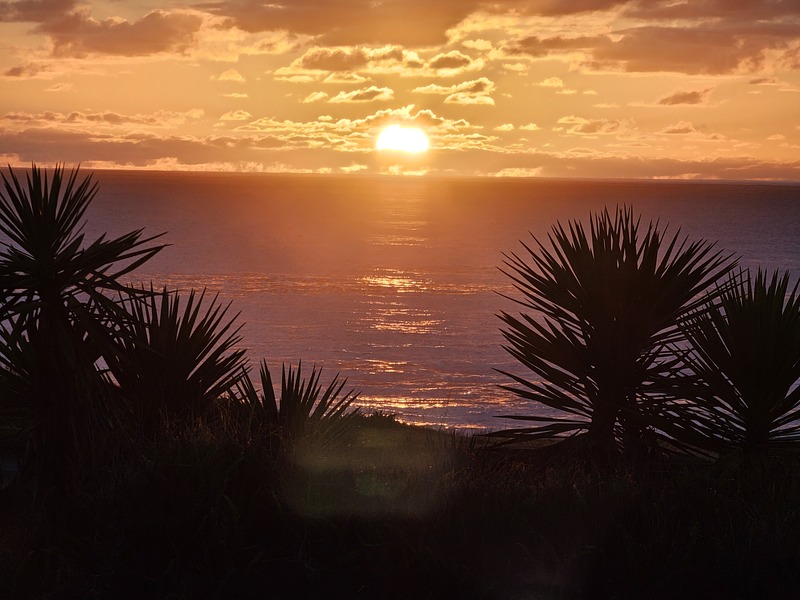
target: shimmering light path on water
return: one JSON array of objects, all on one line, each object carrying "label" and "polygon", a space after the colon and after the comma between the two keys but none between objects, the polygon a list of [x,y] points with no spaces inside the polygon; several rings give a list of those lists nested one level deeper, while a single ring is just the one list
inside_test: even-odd
[{"label": "shimmering light path on water", "polygon": [[264,358],[276,372],[283,362],[323,365],[325,378],[340,372],[361,394],[362,406],[399,413],[404,420],[435,425],[495,429],[511,425],[501,414],[541,414],[544,407],[521,402],[498,386],[508,380],[496,370],[524,371],[503,351],[497,312],[517,308],[499,294],[515,293],[499,269],[505,252],[520,250],[519,239],[530,240],[529,232],[544,240],[553,222],[585,217],[604,206],[631,205],[647,220],[656,219],[691,237],[717,240],[720,248],[742,256],[742,265],[800,270],[800,187],[683,183],[567,182],[528,180],[440,180],[389,178],[99,172],[100,193],[91,210],[87,230],[90,238],[101,232],[119,233],[142,227],[150,234],[165,231],[170,247],[140,270],[139,279],[172,288],[209,288],[242,314],[244,343],[254,364]]}]

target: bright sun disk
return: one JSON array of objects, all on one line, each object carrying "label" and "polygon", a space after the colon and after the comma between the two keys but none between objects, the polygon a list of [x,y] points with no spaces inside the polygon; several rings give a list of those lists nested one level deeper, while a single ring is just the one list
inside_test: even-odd
[{"label": "bright sun disk", "polygon": [[410,153],[419,153],[428,150],[429,146],[429,141],[427,136],[420,128],[414,127],[407,127],[396,125],[390,125],[381,131],[376,142],[376,148],[379,150],[389,150],[400,151]]}]

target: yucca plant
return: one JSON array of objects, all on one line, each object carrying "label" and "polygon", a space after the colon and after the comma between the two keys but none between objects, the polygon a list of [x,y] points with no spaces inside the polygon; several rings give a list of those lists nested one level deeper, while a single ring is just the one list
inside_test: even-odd
[{"label": "yucca plant", "polygon": [[156,294],[151,287],[149,293],[132,296],[125,303],[132,317],[130,324],[120,337],[117,358],[110,371],[141,430],[152,432],[162,419],[182,420],[203,415],[215,400],[235,386],[245,366],[245,350],[234,348],[242,341],[238,334],[242,326],[236,324],[237,315],[225,318],[231,303],[222,306],[215,295],[204,307],[205,289],[199,294],[191,290],[183,306],[179,292],[169,292],[166,288]]},{"label": "yucca plant", "polygon": [[148,245],[155,237],[143,238],[141,229],[111,240],[103,236],[87,244],[82,231],[85,212],[98,188],[89,176],[79,181],[78,168],[65,175],[63,166],[56,166],[51,176],[34,165],[22,183],[12,168],[2,175],[3,188],[0,192],[0,231],[6,238],[0,242],[0,320],[9,331],[4,343],[25,343],[30,372],[28,407],[32,415],[34,426],[30,439],[31,460],[28,465],[47,472],[41,478],[62,487],[78,467],[79,458],[92,454],[93,436],[109,428],[115,418],[108,396],[108,383],[96,366],[100,360],[113,364],[113,339],[128,320],[126,312],[112,296],[131,292],[119,279],[156,254],[164,246]]},{"label": "yucca plant", "polygon": [[16,326],[13,319],[0,324],[0,445],[15,445],[30,432],[30,400],[33,396],[33,385],[38,376],[33,371],[35,364],[31,356],[30,344],[21,335],[21,328]]},{"label": "yucca plant", "polygon": [[267,362],[263,360],[260,367],[260,394],[248,375],[238,383],[235,398],[248,408],[248,423],[245,429],[254,433],[260,431],[278,434],[285,444],[292,445],[304,437],[314,436],[323,443],[331,442],[341,436],[346,429],[348,422],[358,410],[349,410],[359,394],[351,390],[341,395],[347,379],[340,380],[338,373],[323,391],[320,381],[322,371],[314,366],[307,380],[302,377],[302,362],[296,367],[282,365],[280,397],[276,395]]},{"label": "yucca plant", "polygon": [[683,315],[704,305],[704,291],[734,266],[730,256],[721,255],[709,242],[679,239],[679,232],[670,238],[652,221],[644,231],[631,208],[618,208],[612,216],[607,209],[591,217],[588,234],[580,222],[570,222],[566,229],[558,222],[549,235],[550,249],[534,237],[535,246],[523,245],[527,255],[507,254],[503,269],[523,298],[513,299],[528,311],[517,316],[504,312],[499,315],[505,325],[506,350],[532,373],[533,377],[506,373],[517,385],[503,386],[524,399],[539,402],[566,415],[562,417],[513,417],[536,425],[497,433],[514,441],[581,433],[596,450],[595,456],[609,458],[621,447],[632,452],[640,448],[661,405],[658,381],[676,369],[676,361],[664,348],[679,341],[683,334],[677,325]]},{"label": "yucca plant", "polygon": [[800,449],[800,305],[798,283],[791,287],[789,274],[776,271],[770,276],[759,269],[754,279],[748,270],[730,276],[727,286],[721,291],[718,301],[710,303],[685,323],[683,329],[690,346],[684,357],[685,373],[683,391],[690,403],[677,403],[669,421],[668,433],[718,454],[737,452],[746,455],[764,454],[773,450]]}]

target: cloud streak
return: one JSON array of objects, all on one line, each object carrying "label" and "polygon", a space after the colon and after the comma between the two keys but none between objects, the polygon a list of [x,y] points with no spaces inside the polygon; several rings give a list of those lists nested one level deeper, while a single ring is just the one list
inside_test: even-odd
[{"label": "cloud streak", "polygon": [[265,169],[308,171],[381,172],[373,142],[382,127],[395,122],[424,128],[433,141],[425,172],[590,177],[600,163],[609,169],[602,176],[628,176],[638,168],[642,177],[730,176],[737,164],[740,174],[792,173],[800,140],[796,107],[800,83],[800,18],[795,1],[781,0],[579,0],[573,3],[556,0],[292,0],[288,2],[257,2],[253,0],[199,0],[181,4],[143,0],[137,3],[91,0],[0,0],[0,78],[3,86],[2,151],[25,162],[61,152],[84,163],[200,168],[204,166],[251,169],[261,161]]},{"label": "cloud streak", "polygon": [[667,106],[704,104],[707,100],[713,88],[705,88],[707,89],[696,91],[680,91],[672,93],[662,98],[658,102],[659,105]]},{"label": "cloud streak", "polygon": [[149,13],[139,20],[132,22],[116,19],[109,19],[98,21],[81,12],[73,12],[56,19],[43,22],[37,30],[49,36],[53,44],[53,55],[58,56],[84,57],[92,53],[131,56],[147,55],[164,52],[183,52],[193,45],[195,37],[202,24],[202,18],[195,13],[182,11],[169,12],[158,10]]},{"label": "cloud streak", "polygon": [[373,86],[347,92],[340,92],[328,101],[332,103],[357,103],[379,101],[387,101],[393,99],[395,93],[390,88]]},{"label": "cloud streak", "polygon": [[424,94],[445,95],[444,103],[451,104],[494,105],[494,101],[490,94],[495,90],[495,84],[485,76],[478,79],[451,85],[452,86],[444,86],[437,84],[431,84],[415,88],[413,92]]}]

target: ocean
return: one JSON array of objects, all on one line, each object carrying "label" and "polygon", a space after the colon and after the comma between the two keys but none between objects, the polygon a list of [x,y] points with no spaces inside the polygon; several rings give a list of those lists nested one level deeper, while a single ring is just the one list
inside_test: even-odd
[{"label": "ocean", "polygon": [[171,245],[135,273],[131,280],[181,290],[204,289],[232,307],[228,310],[243,324],[243,343],[255,372],[263,358],[277,377],[283,363],[322,367],[323,384],[337,374],[347,378],[346,388],[361,391],[357,404],[367,411],[382,410],[410,423],[474,430],[499,429],[515,425],[503,415],[547,414],[544,406],[520,400],[499,386],[510,381],[498,371],[526,372],[505,352],[497,314],[502,310],[518,312],[510,280],[500,271],[505,253],[521,251],[520,241],[544,240],[556,221],[581,220],[606,207],[629,206],[647,222],[652,220],[692,240],[705,239],[740,258],[741,267],[789,270],[800,275],[800,185],[787,184],[498,179],[446,179],[346,176],[96,171],[99,192],[88,212],[86,230],[89,240],[103,233],[115,235],[142,228]]}]

